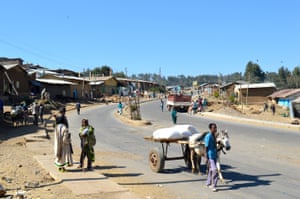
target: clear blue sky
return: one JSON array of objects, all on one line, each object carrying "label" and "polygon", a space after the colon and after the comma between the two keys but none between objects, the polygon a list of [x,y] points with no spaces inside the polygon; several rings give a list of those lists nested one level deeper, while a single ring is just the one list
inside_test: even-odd
[{"label": "clear blue sky", "polygon": [[37,64],[53,69],[65,68],[77,71],[98,66],[107,65],[112,67],[114,72],[123,71],[127,68],[128,75],[142,73],[158,73],[160,69],[163,76],[175,75],[228,74],[235,72],[244,72],[247,62],[251,60],[258,63],[264,71],[277,71],[282,64],[291,70],[296,66],[300,66],[300,0],[194,0],[190,1],[174,0],[77,0],[53,0],[49,1],[33,0],[9,0],[1,1],[0,24],[0,57],[18,57],[23,58],[25,62]]}]

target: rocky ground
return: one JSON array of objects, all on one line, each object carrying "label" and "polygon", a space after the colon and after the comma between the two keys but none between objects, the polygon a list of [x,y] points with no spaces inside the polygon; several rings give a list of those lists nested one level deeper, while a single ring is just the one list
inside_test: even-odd
[{"label": "rocky ground", "polygon": [[288,115],[288,110],[277,105],[276,106],[276,110],[275,114],[272,113],[270,109],[269,110],[264,112],[263,110],[263,106],[261,105],[232,105],[226,104],[221,101],[216,100],[212,99],[209,99],[212,104],[208,108],[207,106],[206,111],[213,112],[221,114],[244,118],[252,119],[270,121],[291,124],[294,119],[292,120]]},{"label": "rocky ground", "polygon": [[[45,135],[43,126],[35,127],[31,125],[23,127],[14,128],[1,123],[0,128],[0,184],[5,188],[6,192],[5,198],[28,198],[32,199],[45,198],[94,198],[97,196],[76,196],[74,195],[60,183],[55,181],[38,163],[34,158],[35,155],[50,154],[52,153],[52,147],[48,147],[47,150],[39,151],[33,151],[28,148],[27,145],[28,144],[24,138],[25,134],[34,133],[38,135]],[[292,121],[287,117],[283,117],[284,110],[277,106],[277,112],[274,116],[271,112],[263,112],[261,106],[244,106],[243,108],[236,106],[226,106],[216,100],[210,107],[207,107],[207,111],[211,111],[224,114],[228,114],[233,116],[289,123]],[[101,165],[102,169],[96,171],[98,172],[105,173],[113,176],[112,180],[118,183],[134,181],[141,181],[144,179],[137,177],[125,177],[120,175],[121,177],[114,176],[113,174],[127,173],[121,168],[111,168],[110,166],[109,157],[119,155],[101,152],[100,158],[96,161],[95,165]],[[165,199],[170,198],[171,194],[166,191],[162,186],[156,185],[145,185],[133,186],[125,187],[142,198],[146,198],[150,199],[156,198]],[[45,142],[39,143],[43,145],[47,144],[51,146],[52,141],[45,138]],[[131,123],[131,125],[140,125],[149,124],[143,121],[138,123]],[[75,154],[79,154],[79,150],[75,148]],[[78,156],[75,155],[74,159],[78,161]],[[73,103],[68,107],[74,107]],[[128,116],[128,113],[123,114]]]}]

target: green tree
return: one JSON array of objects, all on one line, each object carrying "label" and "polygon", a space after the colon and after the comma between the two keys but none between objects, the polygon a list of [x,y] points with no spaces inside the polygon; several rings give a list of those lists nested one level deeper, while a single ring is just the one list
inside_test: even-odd
[{"label": "green tree", "polygon": [[288,68],[286,68],[283,66],[282,66],[278,69],[278,73],[279,81],[280,86],[284,86],[287,85],[288,79],[288,78],[290,75],[290,70],[289,72]]},{"label": "green tree", "polygon": [[265,73],[261,70],[260,66],[256,63],[250,62],[252,61],[249,61],[246,66],[246,69],[244,75],[244,79],[250,82],[263,82],[265,79]]},{"label": "green tree", "polygon": [[113,76],[121,78],[127,78],[126,74],[123,72],[115,72],[113,75]]},{"label": "green tree", "polygon": [[98,76],[102,76],[102,75],[106,76],[110,76],[111,75],[113,71],[111,67],[106,65],[102,65],[104,66],[94,68],[91,72],[94,74],[92,75]]},{"label": "green tree", "polygon": [[294,87],[299,88],[300,84],[300,67],[298,66],[297,66],[293,69],[292,76],[294,84]]},{"label": "green tree", "polygon": [[236,72],[228,75],[224,75],[224,80],[227,82],[232,82],[240,80],[244,79],[243,78],[242,73],[240,72]]},{"label": "green tree", "polygon": [[277,73],[275,72],[266,72],[265,75],[266,78],[264,79],[267,81],[275,83],[275,85],[278,85],[279,83],[279,77]]}]

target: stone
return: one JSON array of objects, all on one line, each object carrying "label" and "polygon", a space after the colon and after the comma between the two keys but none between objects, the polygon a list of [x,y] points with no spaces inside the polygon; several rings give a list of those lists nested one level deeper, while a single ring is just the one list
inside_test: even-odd
[{"label": "stone", "polygon": [[2,176],[2,180],[6,181],[8,183],[12,183],[12,179],[10,178],[8,178],[4,176],[3,178]]},{"label": "stone", "polygon": [[39,182],[26,182],[25,184],[25,188],[39,188],[40,187]]}]

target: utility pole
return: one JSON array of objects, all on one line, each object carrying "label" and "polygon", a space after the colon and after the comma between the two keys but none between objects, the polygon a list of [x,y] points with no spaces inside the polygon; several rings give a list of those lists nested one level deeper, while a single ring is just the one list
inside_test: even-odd
[{"label": "utility pole", "polygon": [[160,86],[162,78],[161,77],[161,67],[159,67],[159,82],[158,82]]}]

